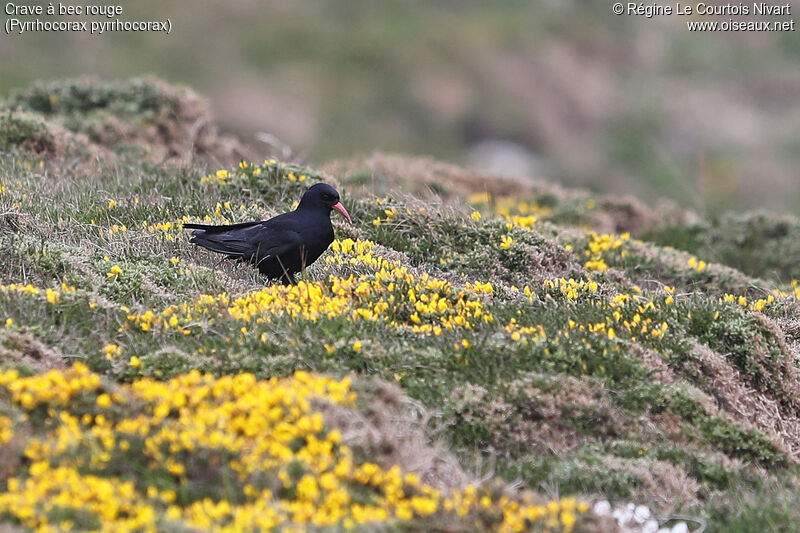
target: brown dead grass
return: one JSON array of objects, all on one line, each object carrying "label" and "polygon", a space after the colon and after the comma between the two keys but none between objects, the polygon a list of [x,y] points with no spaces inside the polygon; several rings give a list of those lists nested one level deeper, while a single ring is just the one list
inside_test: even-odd
[{"label": "brown dead grass", "polygon": [[639,344],[631,344],[631,354],[639,359],[651,372],[652,377],[660,382],[668,384],[674,383],[677,379],[673,370],[666,364],[661,356],[652,350]]},{"label": "brown dead grass", "polygon": [[0,329],[0,364],[22,363],[38,372],[61,368],[65,366],[62,355],[53,348],[43,343],[29,334],[6,329]]},{"label": "brown dead grass", "polygon": [[328,426],[341,430],[343,442],[372,461],[387,469],[397,464],[404,471],[417,473],[425,484],[444,490],[463,487],[476,480],[464,471],[455,457],[441,443],[431,443],[426,434],[426,426],[430,416],[421,404],[405,395],[397,386],[381,381],[368,381],[359,379],[353,384],[359,395],[361,405],[358,411],[330,403],[321,403],[320,407]]},{"label": "brown dead grass", "polygon": [[786,374],[785,387],[788,400],[800,409],[800,370],[794,365],[800,358],[800,351],[797,345],[790,342],[787,338],[786,332],[793,327],[798,327],[796,323],[792,323],[791,319],[779,322],[762,313],[755,313],[754,316],[761,326],[771,334],[785,358],[785,362],[782,366],[781,371]]},{"label": "brown dead grass", "polygon": [[[668,247],[658,247],[636,239],[632,239],[625,245],[631,255],[642,258],[641,263],[650,267],[648,268],[628,271],[629,283],[635,284],[645,289],[655,289],[662,288],[666,285],[680,283],[673,276],[690,277],[691,269],[687,266],[692,254]],[[726,292],[744,294],[758,286],[758,281],[733,268],[717,263],[709,263],[703,273],[705,278],[702,282],[702,286],[696,285],[684,287],[693,290],[697,288],[721,295]],[[763,293],[759,293],[759,297],[763,297]]]},{"label": "brown dead grass", "polygon": [[629,419],[614,404],[605,388],[595,381],[567,376],[557,376],[526,373],[508,385],[509,390],[517,391],[516,399],[512,400],[493,397],[483,387],[472,385],[453,392],[451,402],[465,422],[487,426],[494,439],[490,445],[497,450],[514,450],[522,454],[532,453],[536,454],[559,455],[567,454],[588,443],[597,442],[633,432]]},{"label": "brown dead grass", "polygon": [[105,147],[91,141],[87,135],[68,130],[56,121],[46,119],[38,114],[16,110],[8,113],[16,119],[38,123],[41,131],[33,133],[30,137],[20,143],[17,147],[26,152],[31,153],[46,159],[51,162],[58,162],[65,163],[67,157],[79,157],[89,161],[113,158],[113,153]]},{"label": "brown dead grass", "polygon": [[157,87],[161,93],[175,103],[172,109],[162,108],[154,119],[144,126],[134,125],[109,117],[103,123],[98,136],[98,143],[103,146],[111,146],[123,140],[143,147],[149,160],[156,163],[165,163],[186,165],[197,159],[221,166],[231,165],[242,159],[253,159],[252,151],[233,136],[220,133],[219,128],[213,115],[208,101],[186,86],[174,86],[153,77],[145,77],[144,81]]},{"label": "brown dead grass", "polygon": [[440,198],[447,202],[462,205],[471,194],[485,192],[497,197],[525,198],[535,195],[546,195],[554,197],[557,201],[597,199],[596,206],[589,215],[588,225],[595,231],[602,233],[614,232],[619,233],[626,232],[639,233],[668,223],[674,224],[696,219],[696,215],[680,208],[672,202],[662,201],[654,208],[630,196],[595,195],[585,190],[564,188],[557,184],[533,179],[494,175],[467,169],[425,157],[415,157],[388,153],[375,152],[371,154],[328,163],[322,168],[325,172],[339,177],[347,188],[348,192],[357,196],[383,196],[400,192],[412,194],[426,200]]},{"label": "brown dead grass", "polygon": [[800,417],[782,412],[778,401],[747,386],[739,371],[730,364],[724,356],[699,343],[695,343],[693,351],[699,358],[700,367],[706,377],[709,389],[714,391],[721,404],[720,414],[729,420],[746,428],[757,428],[767,435],[776,448],[795,460],[800,459]]},{"label": "brown dead grass", "polygon": [[528,255],[529,270],[526,281],[532,286],[541,285],[545,280],[557,278],[580,278],[586,276],[586,271],[581,264],[577,262],[576,254],[560,245],[555,239],[545,238],[543,245],[534,246],[524,243],[520,243],[516,246]]},{"label": "brown dead grass", "polygon": [[597,469],[601,472],[614,471],[623,471],[639,480],[639,483],[632,487],[631,501],[651,502],[651,508],[666,509],[679,505],[687,507],[696,504],[700,501],[700,484],[680,467],[668,462],[646,458],[630,459],[625,459],[613,456],[603,456],[600,465],[586,465],[590,469]]},{"label": "brown dead grass", "polygon": [[[118,160],[117,145],[123,143],[128,147],[135,147],[143,158],[150,163],[186,166],[198,162],[219,167],[230,167],[242,159],[256,160],[256,152],[234,136],[221,133],[210,107],[209,102],[188,87],[171,85],[155,77],[143,77],[142,82],[155,88],[160,94],[174,105],[161,107],[153,119],[145,122],[128,121],[110,114],[92,125],[91,135],[70,131],[61,124],[57,115],[45,116],[17,111],[12,111],[17,115],[31,119],[40,119],[45,133],[23,143],[18,147],[47,159],[52,167],[68,170],[78,175],[96,170],[98,162],[113,163]],[[88,77],[80,80],[87,84],[100,83],[96,78]]]},{"label": "brown dead grass", "polygon": [[[476,192],[488,192],[495,196],[508,196],[533,191],[533,181],[527,180],[487,175],[425,157],[412,157],[394,154],[376,152],[369,155],[355,157],[348,160],[333,161],[323,167],[324,171],[339,176],[343,183],[347,183],[349,192],[359,195],[383,196],[391,192],[401,191],[425,199],[439,197],[446,200],[455,200]],[[358,176],[358,183],[353,178]]]}]

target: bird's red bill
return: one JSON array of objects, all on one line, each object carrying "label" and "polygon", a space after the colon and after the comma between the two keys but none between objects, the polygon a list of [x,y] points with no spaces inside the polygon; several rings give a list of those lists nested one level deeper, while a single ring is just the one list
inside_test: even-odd
[{"label": "bird's red bill", "polygon": [[344,206],[343,206],[341,202],[338,202],[332,206],[332,208],[338,211],[348,222],[352,223],[351,217],[350,216]]}]

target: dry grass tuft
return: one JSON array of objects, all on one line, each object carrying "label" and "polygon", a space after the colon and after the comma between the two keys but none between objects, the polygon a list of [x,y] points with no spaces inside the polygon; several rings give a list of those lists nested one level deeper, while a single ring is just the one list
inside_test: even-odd
[{"label": "dry grass tuft", "polygon": [[463,204],[466,198],[473,194],[486,192],[496,198],[503,197],[523,198],[533,196],[547,196],[559,202],[572,201],[584,202],[596,198],[596,206],[588,216],[588,225],[598,233],[622,232],[642,233],[654,228],[666,225],[685,224],[697,220],[697,216],[664,199],[654,208],[631,196],[596,195],[585,190],[564,188],[557,184],[536,179],[495,175],[467,169],[425,157],[413,157],[388,153],[375,152],[369,155],[331,162],[322,168],[328,173],[339,176],[346,185],[349,193],[359,196],[383,196],[400,190],[426,200],[439,198],[451,203]]},{"label": "dry grass tuft", "polygon": [[589,465],[589,469],[600,468],[605,472],[622,471],[632,476],[639,481],[632,487],[632,500],[642,502],[652,502],[650,507],[662,509],[678,506],[690,506],[696,504],[700,501],[700,484],[683,469],[669,462],[646,458],[626,459],[613,456],[604,456],[601,461],[602,467]]},{"label": "dry grass tuft", "polygon": [[385,469],[397,464],[403,471],[416,473],[425,484],[441,489],[461,488],[476,480],[463,470],[455,457],[440,443],[430,443],[425,431],[430,416],[421,404],[405,395],[401,389],[387,382],[375,380],[368,381],[359,379],[353,383],[364,406],[357,411],[330,403],[321,404],[321,410],[329,427],[341,430],[343,442]]},{"label": "dry grass tuft", "polygon": [[[48,83],[37,83],[27,89],[13,93],[2,106],[13,116],[36,125],[37,133],[24,142],[16,143],[20,148],[46,158],[52,165],[76,172],[75,159],[82,161],[79,166],[85,172],[96,171],[98,161],[112,162],[117,160],[121,145],[126,150],[135,147],[143,159],[152,163],[185,166],[197,161],[218,166],[232,166],[242,159],[254,159],[255,152],[233,136],[220,133],[208,101],[186,86],[171,85],[157,78],[149,76],[116,82],[104,82],[92,77]],[[146,121],[135,116],[123,116],[117,111],[136,105],[139,113],[152,112]],[[76,110],[80,110],[84,123],[76,123],[74,119]]]},{"label": "dry grass tuft", "polygon": [[53,348],[45,344],[33,336],[27,333],[18,332],[7,329],[0,329],[0,364],[6,365],[22,363],[37,372],[41,372],[65,366],[62,355]]},{"label": "dry grass tuft", "polygon": [[723,355],[717,353],[702,344],[694,344],[693,351],[699,358],[700,367],[707,380],[708,389],[713,391],[721,404],[720,413],[728,419],[744,427],[754,427],[764,432],[770,439],[777,449],[797,460],[800,459],[800,417],[783,412],[778,401],[745,385],[744,381],[739,371],[730,364]]}]

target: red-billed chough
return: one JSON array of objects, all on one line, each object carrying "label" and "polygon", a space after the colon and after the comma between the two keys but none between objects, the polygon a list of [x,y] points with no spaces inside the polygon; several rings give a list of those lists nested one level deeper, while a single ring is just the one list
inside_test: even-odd
[{"label": "red-billed chough", "polygon": [[294,275],[313,263],[328,247],[335,237],[330,217],[331,212],[334,208],[349,222],[353,222],[340,200],[339,193],[330,185],[319,183],[309,188],[294,211],[282,214],[266,221],[250,222],[220,226],[184,223],[184,228],[197,230],[192,233],[191,242],[214,252],[225,254],[227,258],[251,263],[270,279],[280,279],[285,284],[296,284]]}]

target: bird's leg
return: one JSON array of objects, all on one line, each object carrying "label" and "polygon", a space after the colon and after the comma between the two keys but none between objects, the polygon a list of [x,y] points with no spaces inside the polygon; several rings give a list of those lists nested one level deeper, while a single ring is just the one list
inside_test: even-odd
[{"label": "bird's leg", "polygon": [[305,247],[301,247],[301,268],[300,272],[301,276],[301,280],[306,278],[306,258],[307,256]]},{"label": "bird's leg", "polygon": [[276,255],[276,258],[280,266],[283,271],[283,275],[280,279],[284,285],[296,285],[297,283],[294,277],[294,274],[289,272],[284,265],[280,257]]}]

